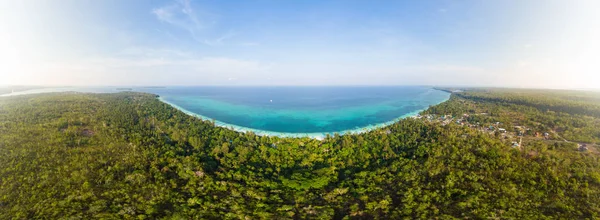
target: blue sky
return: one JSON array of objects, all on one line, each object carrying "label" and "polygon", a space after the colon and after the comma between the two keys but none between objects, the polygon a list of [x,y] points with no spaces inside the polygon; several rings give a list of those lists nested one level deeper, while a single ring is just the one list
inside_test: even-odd
[{"label": "blue sky", "polygon": [[351,0],[339,1],[208,1],[176,0],[154,1],[131,0],[77,1],[73,0],[39,1],[25,1],[0,2],[0,48],[1,84],[78,85],[450,85],[567,88],[600,88],[600,81],[598,61],[600,18],[595,12],[600,8],[596,1],[520,0],[486,1],[355,1]]}]

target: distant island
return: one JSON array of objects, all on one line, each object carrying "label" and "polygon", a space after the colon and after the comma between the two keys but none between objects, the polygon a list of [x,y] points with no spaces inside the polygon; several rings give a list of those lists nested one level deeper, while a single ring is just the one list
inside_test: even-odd
[{"label": "distant island", "polygon": [[13,93],[16,92],[20,92],[35,89],[40,89],[45,87],[37,86],[0,86],[0,95]]},{"label": "distant island", "polygon": [[132,91],[136,88],[143,89],[163,89],[167,87],[161,86],[143,86],[141,87],[124,87],[116,88],[116,90],[121,91]]}]

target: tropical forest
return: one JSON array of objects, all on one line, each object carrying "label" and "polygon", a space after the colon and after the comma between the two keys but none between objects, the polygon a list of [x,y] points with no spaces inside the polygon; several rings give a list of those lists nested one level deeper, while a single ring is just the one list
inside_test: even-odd
[{"label": "tropical forest", "polygon": [[431,107],[418,115],[375,130],[354,134],[328,136],[322,140],[308,138],[285,138],[237,132],[186,114],[160,101],[156,95],[131,92],[104,94],[78,93],[55,93],[0,97],[0,219],[549,219],[600,219],[600,94],[586,92],[496,89],[440,89],[452,93],[448,101]]}]

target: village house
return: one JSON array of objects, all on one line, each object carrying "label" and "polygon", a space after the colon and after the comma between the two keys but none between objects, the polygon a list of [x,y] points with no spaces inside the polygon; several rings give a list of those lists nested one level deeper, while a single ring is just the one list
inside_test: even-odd
[{"label": "village house", "polygon": [[549,132],[548,134],[547,132],[543,134],[544,139],[549,139]]}]

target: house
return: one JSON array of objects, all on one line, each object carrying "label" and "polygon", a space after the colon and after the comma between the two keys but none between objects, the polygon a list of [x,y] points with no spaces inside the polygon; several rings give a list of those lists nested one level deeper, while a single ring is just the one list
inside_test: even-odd
[{"label": "house", "polygon": [[582,144],[581,146],[580,144],[578,150],[584,152],[584,151],[588,151],[588,148],[586,144]]},{"label": "house", "polygon": [[515,148],[520,147],[519,143],[517,142],[512,142],[512,147]]},{"label": "house", "polygon": [[502,133],[506,133],[506,129],[502,128],[497,129]]}]

